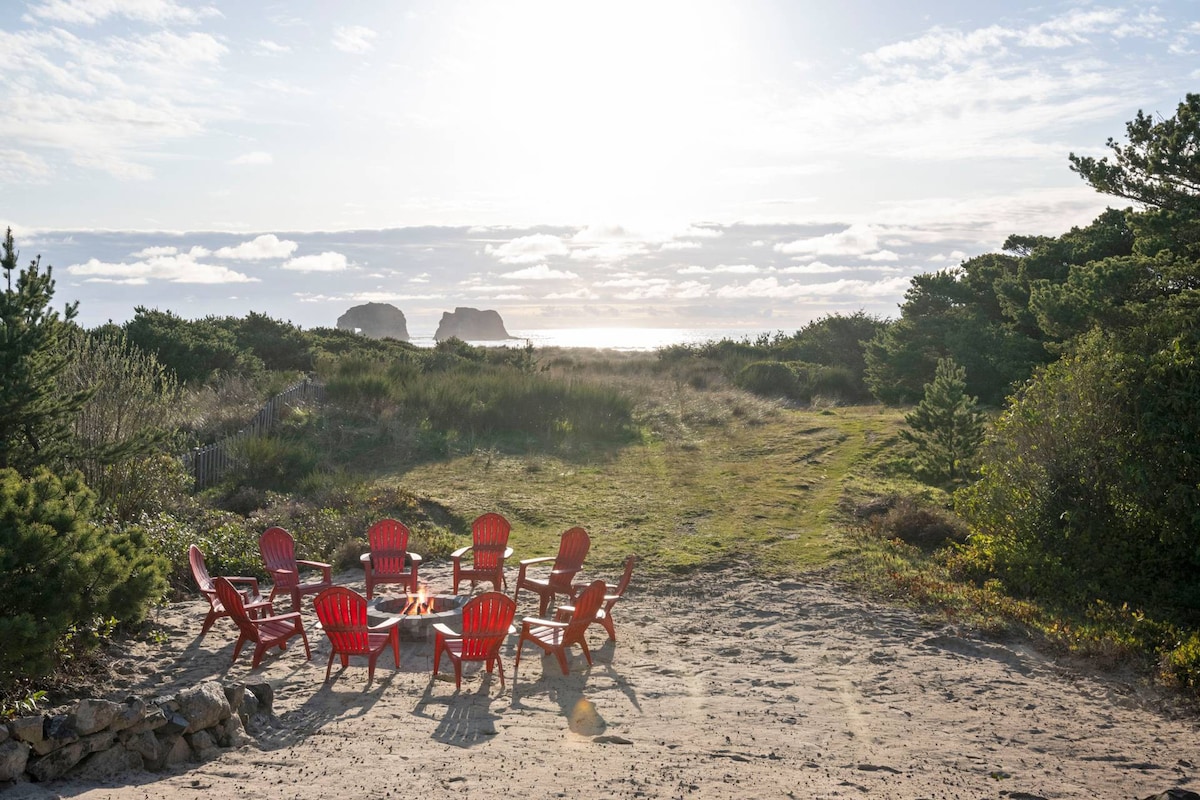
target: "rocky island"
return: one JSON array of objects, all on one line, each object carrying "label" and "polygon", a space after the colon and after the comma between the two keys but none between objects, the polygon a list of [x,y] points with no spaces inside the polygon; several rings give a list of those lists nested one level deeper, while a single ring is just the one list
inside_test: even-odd
[{"label": "rocky island", "polygon": [[494,310],[481,310],[459,306],[454,312],[444,312],[434,337],[435,341],[443,341],[452,338],[468,341],[497,341],[517,338],[509,335],[499,314]]},{"label": "rocky island", "polygon": [[407,329],[406,319],[402,311],[390,304],[373,302],[353,307],[337,319],[336,326],[339,330],[356,331],[370,338],[391,338],[407,342],[410,338]]}]

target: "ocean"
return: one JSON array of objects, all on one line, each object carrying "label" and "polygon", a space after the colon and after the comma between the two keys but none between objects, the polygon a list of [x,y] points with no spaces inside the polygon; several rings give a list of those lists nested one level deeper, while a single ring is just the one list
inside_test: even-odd
[{"label": "ocean", "polygon": [[[528,341],[535,347],[590,348],[601,348],[632,352],[649,351],[676,344],[697,344],[724,339],[740,340],[744,338],[754,339],[763,334],[773,334],[777,331],[752,328],[663,328],[641,327],[594,327],[587,328],[532,329],[508,331],[515,339],[504,341],[470,341],[471,345],[524,347]],[[436,343],[431,332],[410,333],[410,342],[416,346],[433,347]],[[794,333],[795,329],[784,332]]]}]

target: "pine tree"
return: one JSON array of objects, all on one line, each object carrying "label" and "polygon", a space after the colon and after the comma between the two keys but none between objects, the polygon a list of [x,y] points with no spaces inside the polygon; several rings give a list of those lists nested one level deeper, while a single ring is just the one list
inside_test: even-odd
[{"label": "pine tree", "polygon": [[7,283],[0,297],[0,395],[0,468],[11,467],[28,476],[37,465],[50,464],[66,450],[71,438],[69,423],[89,394],[87,390],[64,396],[58,390],[58,378],[69,362],[63,338],[77,312],[77,304],[67,305],[61,317],[49,307],[55,287],[50,267],[42,273],[39,256],[25,269],[17,270],[17,256],[10,228],[5,237],[0,265]]},{"label": "pine tree", "polygon": [[976,398],[966,394],[966,371],[949,358],[939,359],[933,381],[925,385],[924,399],[904,418],[911,429],[901,431],[901,437],[917,446],[918,466],[933,479],[954,481],[968,475],[968,465],[980,447],[984,432],[984,413],[977,408]]}]

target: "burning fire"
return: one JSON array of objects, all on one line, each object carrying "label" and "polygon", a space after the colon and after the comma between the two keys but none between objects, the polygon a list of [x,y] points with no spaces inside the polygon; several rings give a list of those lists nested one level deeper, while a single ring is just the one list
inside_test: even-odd
[{"label": "burning fire", "polygon": [[428,594],[427,586],[423,584],[419,586],[417,595],[407,595],[408,601],[403,610],[401,615],[418,615],[431,613],[433,604],[432,598]]}]

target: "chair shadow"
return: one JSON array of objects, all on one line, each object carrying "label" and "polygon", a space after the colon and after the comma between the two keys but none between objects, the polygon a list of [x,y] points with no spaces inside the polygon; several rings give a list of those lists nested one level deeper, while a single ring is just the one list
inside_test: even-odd
[{"label": "chair shadow", "polygon": [[[481,744],[497,734],[496,721],[501,718],[490,708],[494,699],[491,695],[493,684],[499,681],[485,673],[478,689],[471,691],[464,691],[456,688],[452,694],[437,696],[433,694],[433,685],[445,682],[432,674],[421,697],[412,712],[414,716],[437,720],[437,725],[430,737],[443,744],[466,748]],[[444,710],[440,717],[431,712],[431,707],[443,706]]]},{"label": "chair shadow", "polygon": [[258,745],[264,752],[292,746],[315,733],[331,722],[366,716],[394,680],[394,672],[387,669],[381,679],[378,669],[374,681],[367,686],[363,672],[355,671],[343,684],[345,688],[339,688],[339,675],[335,673],[328,683],[322,683],[299,707],[279,714],[272,726],[254,735]]}]

